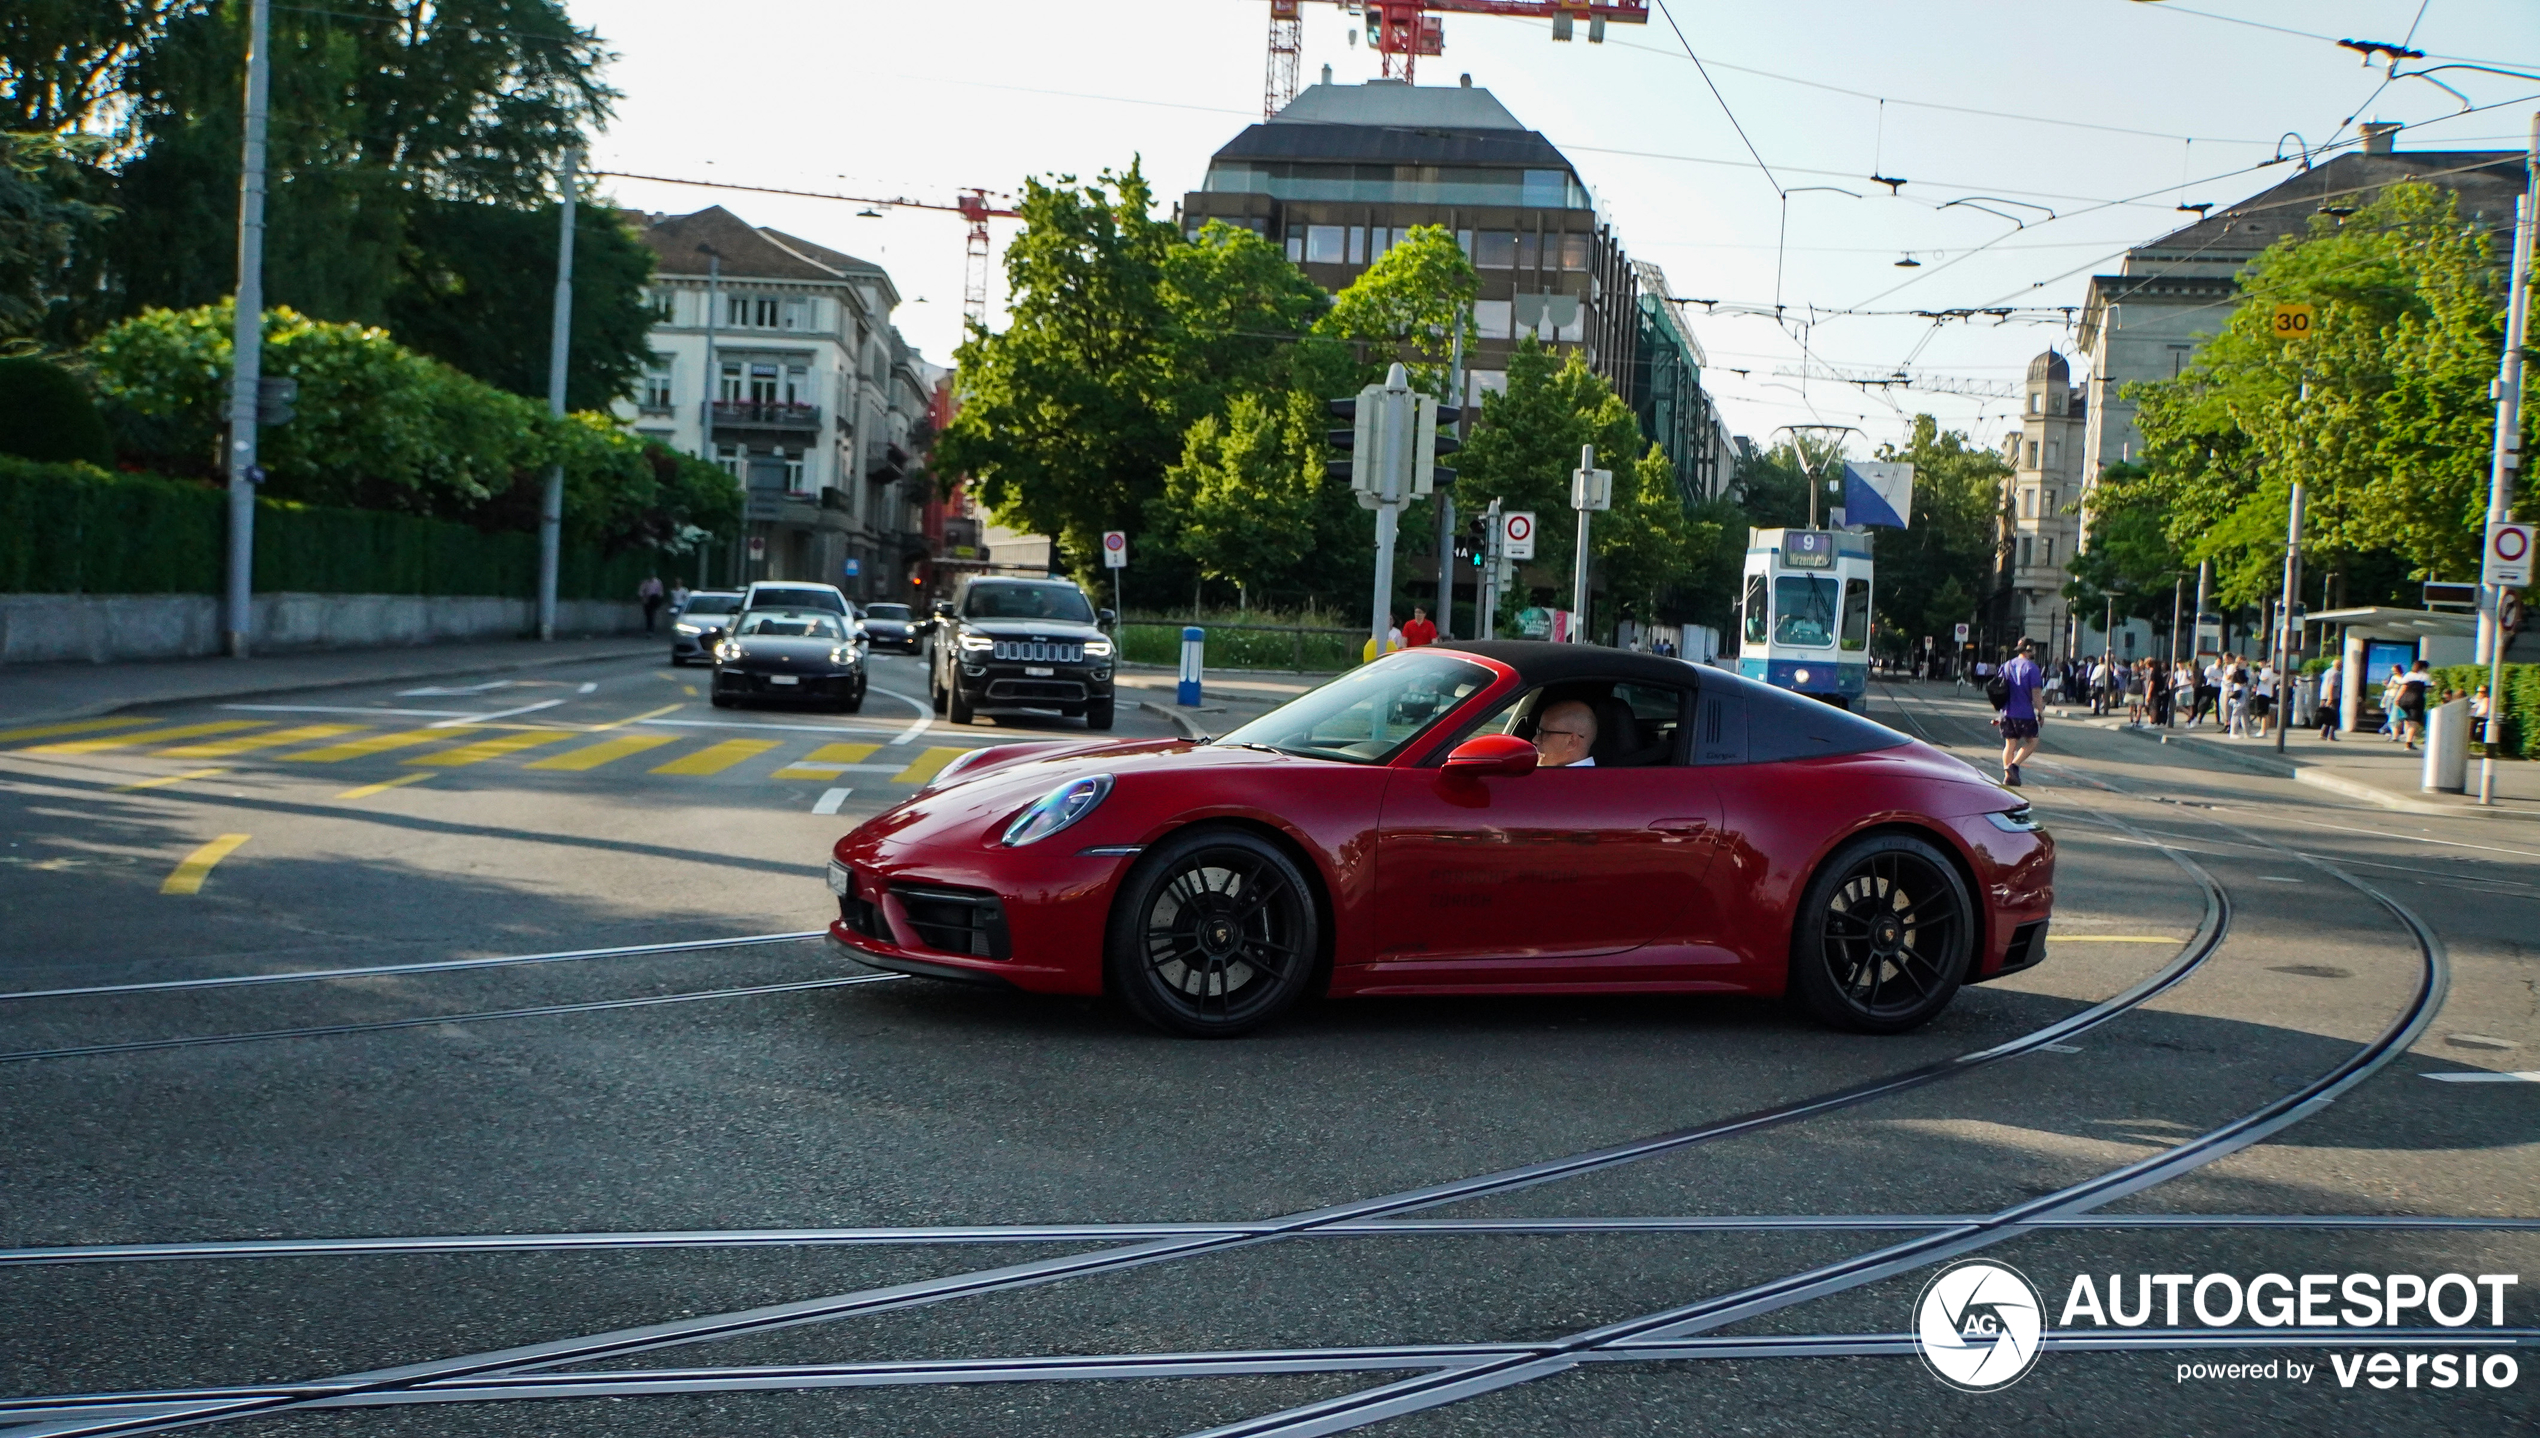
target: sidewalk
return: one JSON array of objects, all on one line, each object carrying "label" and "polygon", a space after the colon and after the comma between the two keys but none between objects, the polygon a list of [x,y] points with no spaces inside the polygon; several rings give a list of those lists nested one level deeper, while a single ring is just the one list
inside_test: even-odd
[{"label": "sidewalk", "polygon": [[540,643],[529,640],[486,640],[384,649],[318,651],[239,660],[216,658],[101,664],[66,663],[0,666],[0,720],[15,725],[89,718],[140,705],[176,703],[348,685],[501,673],[594,661],[649,657],[667,660],[668,635],[619,636]]},{"label": "sidewalk", "polygon": [[2357,733],[2329,742],[2308,729],[2289,732],[2283,754],[2277,754],[2273,738],[2234,738],[2211,727],[2163,730],[2128,726],[2121,717],[2092,718],[2083,710],[2070,712],[2066,721],[2115,731],[2155,743],[2188,747],[2253,771],[2283,777],[2346,797],[2402,811],[2456,816],[2478,814],[2540,819],[2540,763],[2500,759],[2495,766],[2497,803],[2483,807],[2475,802],[2480,760],[2473,753],[2468,767],[2468,796],[2422,792],[2423,751],[2409,752],[2400,745],[2373,734]]}]

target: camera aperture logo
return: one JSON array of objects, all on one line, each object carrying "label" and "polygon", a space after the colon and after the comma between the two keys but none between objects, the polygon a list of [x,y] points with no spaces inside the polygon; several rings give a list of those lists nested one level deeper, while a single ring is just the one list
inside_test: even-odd
[{"label": "camera aperture logo", "polygon": [[1914,1311],[1920,1355],[1937,1378],[1952,1387],[1971,1392],[1992,1392],[2015,1383],[2031,1369],[2041,1351],[2044,1303],[2038,1289],[2016,1270],[1990,1261],[1968,1260],[1945,1269],[1924,1286]]}]

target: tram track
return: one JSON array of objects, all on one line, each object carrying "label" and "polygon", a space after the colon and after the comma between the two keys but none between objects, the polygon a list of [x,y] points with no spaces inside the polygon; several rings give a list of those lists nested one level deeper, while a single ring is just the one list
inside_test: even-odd
[{"label": "tram track", "polygon": [[[2155,845],[2200,884],[2208,911],[2196,934],[2166,967],[2117,996],[2005,1044],[1755,1113],[1522,1168],[1249,1225],[999,1225],[972,1229],[735,1231],[731,1234],[467,1236],[454,1240],[278,1241],[217,1253],[214,1245],[124,1245],[125,1253],[45,1260],[35,1249],[0,1252],[0,1263],[287,1256],[283,1243],[317,1244],[303,1253],[441,1252],[540,1247],[755,1246],[788,1241],[949,1243],[1142,1240],[1128,1246],[851,1294],[274,1388],[79,1395],[0,1404],[0,1422],[66,1418],[12,1431],[28,1435],[140,1433],[289,1409],[610,1393],[655,1392],[1072,1378],[1427,1369],[1417,1378],[1209,1431],[1217,1435],[1333,1433],[1512,1386],[1584,1363],[1649,1358],[1761,1356],[1904,1351],[1905,1335],[1809,1335],[1724,1339],[1707,1331],[2032,1232],[2062,1228],[2287,1226],[2540,1228],[2531,1220],[2383,1219],[2367,1215],[2099,1216],[2087,1210],[2209,1164],[2311,1114],[2404,1050],[2440,1005],[2444,966],[2439,940],[2411,913],[2348,874],[2336,875],[2398,917],[2417,939],[2425,971],[2414,1002],[2378,1039],[2310,1083],[2200,1137],[2036,1200],[1986,1215],[1866,1215],[1578,1220],[1409,1220],[1399,1214],[1550,1182],[1884,1098],[2054,1043],[2117,1017],[2187,977],[2219,948],[2230,924],[2229,893],[2190,857],[2112,815],[2096,816]],[[672,1346],[985,1294],[1299,1237],[1751,1231],[1921,1229],[1904,1242],[1696,1303],[1545,1342],[1207,1354],[1126,1355],[765,1369],[538,1372]],[[2100,1347],[2197,1345],[2140,1332]]]}]

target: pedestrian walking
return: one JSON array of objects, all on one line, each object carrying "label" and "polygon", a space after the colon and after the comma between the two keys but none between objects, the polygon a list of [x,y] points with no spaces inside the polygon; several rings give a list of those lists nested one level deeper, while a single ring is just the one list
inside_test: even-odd
[{"label": "pedestrian walking", "polygon": [[2034,646],[2031,640],[2021,639],[2016,654],[2000,671],[2002,701],[1995,721],[2003,736],[2003,784],[2014,788],[2022,785],[2021,764],[2035,753],[2040,733],[2039,701],[2043,698],[2044,675],[2032,657]]},{"label": "pedestrian walking", "polygon": [[668,597],[668,607],[674,616],[684,610],[691,593],[682,580],[673,579]]},{"label": "pedestrian walking", "polygon": [[2326,741],[2335,742],[2337,738],[2342,700],[2342,662],[2333,661],[2319,676],[2319,696],[2313,713],[2321,736]]},{"label": "pedestrian walking", "polygon": [[2250,703],[2250,712],[2255,732],[2263,735],[2272,732],[2277,686],[2277,672],[2272,663],[2262,663],[2253,670]]},{"label": "pedestrian walking", "polygon": [[2424,732],[2425,715],[2432,678],[2428,661],[2421,658],[2403,676],[2398,700],[2401,719],[2403,743],[2407,749],[2413,751]]},{"label": "pedestrian walking", "polygon": [[643,610],[645,633],[655,632],[657,615],[662,606],[664,598],[664,587],[657,575],[649,575],[638,584],[637,595]]}]

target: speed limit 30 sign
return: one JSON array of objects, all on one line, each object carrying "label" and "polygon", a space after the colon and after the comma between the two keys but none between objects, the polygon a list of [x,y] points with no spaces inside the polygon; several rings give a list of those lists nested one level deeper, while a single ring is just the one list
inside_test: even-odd
[{"label": "speed limit 30 sign", "polygon": [[2507,522],[2490,525],[2487,534],[2481,577],[2482,584],[2502,588],[2523,588],[2531,583],[2532,559],[2536,531],[2540,531],[2540,524]]}]

